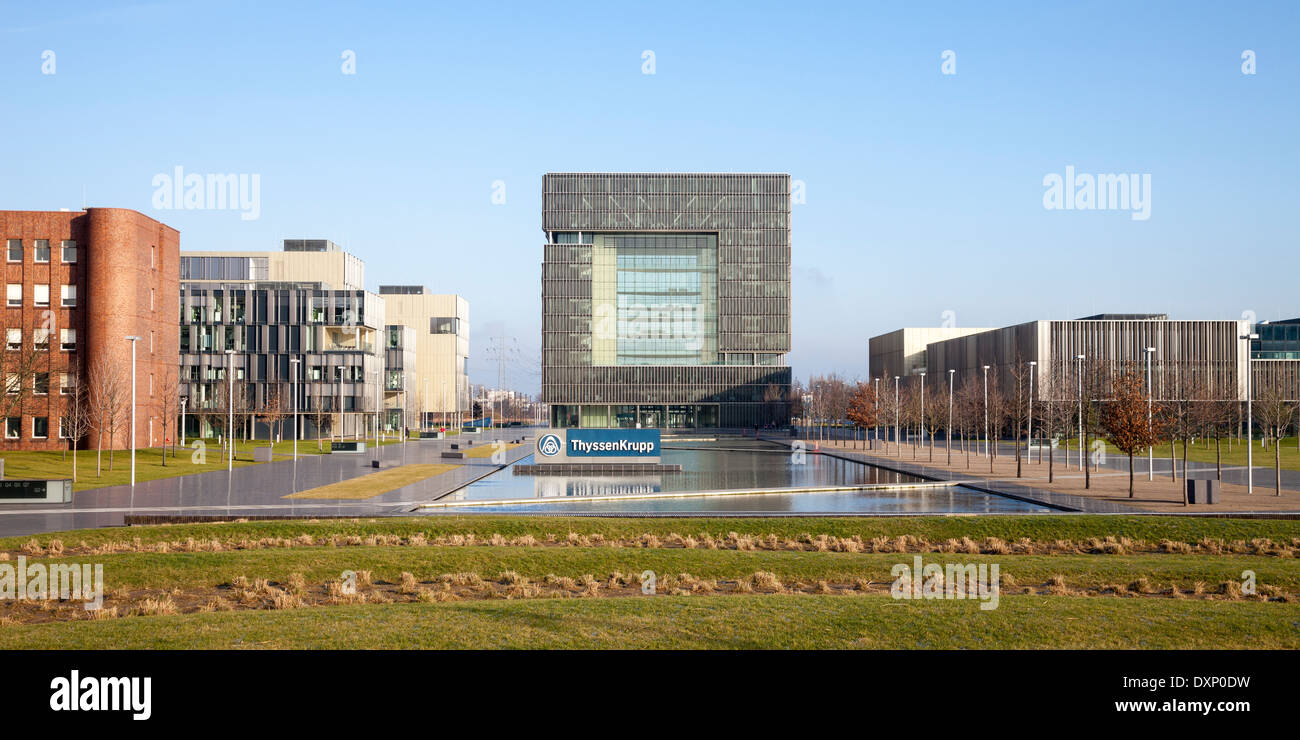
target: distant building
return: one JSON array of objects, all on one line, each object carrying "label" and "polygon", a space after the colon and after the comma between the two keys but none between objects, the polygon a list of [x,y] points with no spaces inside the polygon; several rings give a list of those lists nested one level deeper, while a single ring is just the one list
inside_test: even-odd
[{"label": "distant building", "polygon": [[[1108,377],[1133,367],[1145,373],[1150,348],[1152,395],[1157,400],[1176,398],[1198,383],[1223,400],[1246,400],[1246,369],[1251,366],[1256,387],[1274,378],[1281,380],[1291,397],[1300,399],[1300,361],[1267,356],[1270,352],[1284,355],[1293,350],[1300,358],[1300,334],[1295,346],[1286,344],[1292,328],[1265,329],[1283,324],[1252,325],[1240,320],[1169,320],[1166,314],[1103,314],[1076,320],[1039,320],[997,329],[981,329],[946,338],[930,330],[904,329],[870,339],[870,377],[902,376],[913,384],[922,368],[932,383],[948,384],[948,371],[953,369],[955,383],[981,380],[986,364],[992,380],[1004,388],[1014,387],[1013,367],[1027,369],[1032,361],[1035,386],[1068,398],[1075,396],[1080,354],[1088,367]],[[899,332],[915,332],[905,363],[883,349],[899,345]],[[1260,340],[1252,343],[1242,339],[1256,329],[1262,332]]]},{"label": "distant building", "polygon": [[[406,348],[414,353],[411,379],[416,387],[402,387],[402,396],[413,412],[423,418],[425,426],[469,418],[471,407],[469,381],[467,369],[470,337],[469,306],[465,298],[452,294],[433,294],[421,285],[381,285],[379,291],[385,302],[387,319],[391,325],[401,325],[414,329],[413,345]],[[394,383],[402,382],[395,374],[389,377],[389,390],[395,390]]]}]

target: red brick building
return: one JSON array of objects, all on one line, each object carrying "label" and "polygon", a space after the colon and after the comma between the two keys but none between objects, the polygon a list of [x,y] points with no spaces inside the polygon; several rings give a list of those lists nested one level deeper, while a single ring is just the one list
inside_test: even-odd
[{"label": "red brick building", "polygon": [[[179,231],[135,211],[111,208],[93,208],[78,212],[0,211],[0,232],[5,288],[2,334],[5,343],[0,361],[0,449],[66,449],[67,408],[75,396],[76,383],[91,376],[90,368],[108,369],[119,376],[122,420],[113,437],[113,447],[129,448],[131,342],[125,337],[140,336],[136,348],[136,446],[145,447],[164,443],[163,418],[178,414],[174,398],[164,405],[161,391],[175,374],[178,363]],[[99,441],[92,428],[81,443],[82,448],[95,448]]]}]

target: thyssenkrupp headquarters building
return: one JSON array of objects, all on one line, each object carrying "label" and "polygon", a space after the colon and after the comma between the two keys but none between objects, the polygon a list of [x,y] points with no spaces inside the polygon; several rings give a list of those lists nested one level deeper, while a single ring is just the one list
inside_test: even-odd
[{"label": "thyssenkrupp headquarters building", "polygon": [[546,236],[542,277],[543,315],[542,399],[551,406],[551,426],[649,428],[747,427],[788,422],[790,326],[790,177],[785,174],[671,174],[551,173],[543,177],[543,229]]}]

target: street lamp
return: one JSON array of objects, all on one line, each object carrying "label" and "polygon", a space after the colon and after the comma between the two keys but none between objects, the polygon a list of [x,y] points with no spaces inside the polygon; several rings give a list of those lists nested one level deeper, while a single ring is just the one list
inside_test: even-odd
[{"label": "street lamp", "polygon": [[[1029,374],[1029,392],[1028,415],[1028,440],[1031,447],[1033,443],[1033,424],[1034,376],[1036,372],[1037,361],[1030,361],[1028,364],[1030,369]],[[1040,463],[1041,461],[1041,445],[1040,447]],[[1032,452],[1030,456],[1032,459]]]},{"label": "street lamp", "polygon": [[[1153,423],[1152,372],[1152,357],[1157,348],[1153,347],[1147,347],[1143,349],[1146,356],[1147,389],[1148,403],[1148,437],[1150,438]],[[1149,481],[1153,481],[1153,446],[1149,444],[1148,451],[1148,477]]]},{"label": "street lamp", "polygon": [[[1248,494],[1253,494],[1253,430],[1252,397],[1253,373],[1251,349],[1248,344],[1246,355],[1246,383],[1247,417],[1247,462]],[[1255,333],[1240,335],[1240,339],[1251,342],[1259,339],[1259,334]]]},{"label": "street lamp", "polygon": [[179,398],[181,414],[181,422],[179,434],[180,438],[180,444],[183,449],[186,446],[185,433],[186,409],[187,399],[186,395]]},{"label": "street lamp", "polygon": [[948,420],[946,434],[946,444],[947,464],[951,466],[952,435],[953,413],[954,389],[954,379],[955,369],[948,369],[949,385],[949,401]]},{"label": "street lamp", "polygon": [[298,365],[302,362],[300,358],[292,357],[288,359],[291,369],[291,385],[293,425],[293,459],[296,463],[298,456],[299,420],[297,384],[298,370]]},{"label": "street lamp", "polygon": [[926,443],[926,426],[925,403],[925,383],[926,369],[922,368],[917,372],[921,379],[920,384],[921,388],[920,395],[920,415],[921,437],[921,445],[924,450]]},{"label": "street lamp", "polygon": [[228,472],[233,472],[234,438],[233,412],[235,403],[233,395],[233,379],[234,375],[233,362],[234,349],[226,349],[225,353],[228,359],[227,364],[229,421],[227,426],[228,466]]},{"label": "street lamp", "polygon": [[135,487],[136,473],[136,419],[135,415],[136,409],[136,342],[140,341],[143,337],[135,336],[126,336],[125,339],[131,342],[131,413],[130,420],[131,454],[130,486]]},{"label": "street lamp", "polygon": [[984,430],[985,456],[990,457],[990,441],[989,425],[988,402],[988,375],[989,365],[983,365],[983,383],[984,401],[983,405],[984,409]]},{"label": "street lamp", "polygon": [[1079,444],[1080,448],[1079,459],[1079,468],[1082,472],[1085,463],[1084,458],[1085,453],[1084,446],[1083,415],[1083,408],[1082,369],[1082,363],[1085,358],[1085,354],[1079,354],[1074,358],[1077,360],[1078,372],[1078,411],[1079,417],[1078,426]]}]

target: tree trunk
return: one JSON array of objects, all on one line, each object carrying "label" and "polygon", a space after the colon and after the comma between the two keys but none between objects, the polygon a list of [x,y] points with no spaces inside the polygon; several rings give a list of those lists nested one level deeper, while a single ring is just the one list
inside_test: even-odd
[{"label": "tree trunk", "polygon": [[1280,458],[1281,436],[1281,429],[1273,445],[1275,453],[1275,495],[1280,497],[1281,493],[1280,478]]},{"label": "tree trunk", "polygon": [[1215,439],[1216,453],[1216,479],[1222,482],[1222,465],[1221,442],[1220,437],[1216,435]]},{"label": "tree trunk", "polygon": [[1128,457],[1129,479],[1129,497],[1134,499],[1134,465],[1133,461],[1134,457],[1132,453],[1129,453]]},{"label": "tree trunk", "polygon": [[1177,482],[1176,444],[1176,440],[1171,437],[1171,449],[1170,453],[1171,467],[1171,481]]}]

